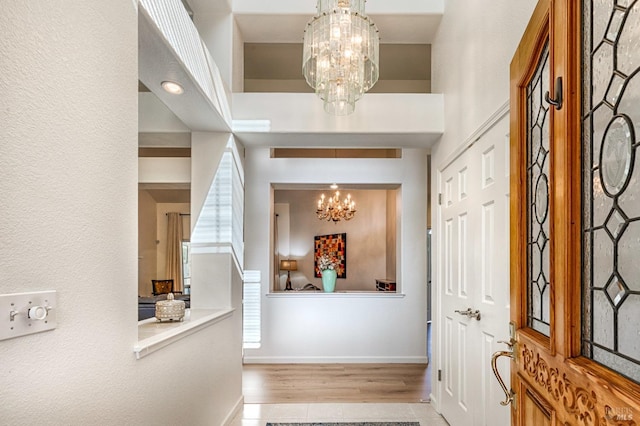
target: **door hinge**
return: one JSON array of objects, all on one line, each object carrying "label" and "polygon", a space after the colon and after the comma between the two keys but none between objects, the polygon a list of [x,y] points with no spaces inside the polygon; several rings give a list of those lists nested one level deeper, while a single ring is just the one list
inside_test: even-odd
[{"label": "door hinge", "polygon": [[442,370],[438,370],[438,381],[442,381]]},{"label": "door hinge", "polygon": [[439,193],[438,196],[438,205],[442,205],[442,193]]}]

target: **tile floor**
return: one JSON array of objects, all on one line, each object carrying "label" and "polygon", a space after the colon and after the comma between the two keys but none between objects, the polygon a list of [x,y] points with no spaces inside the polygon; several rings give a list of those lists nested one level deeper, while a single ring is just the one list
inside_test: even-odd
[{"label": "tile floor", "polygon": [[445,426],[449,424],[427,403],[302,403],[298,404],[245,404],[242,412],[232,421],[231,426],[265,426],[267,422],[279,422],[283,423],[298,422],[328,422],[332,423],[347,422],[378,422],[391,421],[420,422],[420,426]]}]

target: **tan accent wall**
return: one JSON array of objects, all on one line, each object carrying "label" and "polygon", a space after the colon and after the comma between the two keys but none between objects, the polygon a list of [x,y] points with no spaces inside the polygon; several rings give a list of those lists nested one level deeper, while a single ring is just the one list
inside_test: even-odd
[{"label": "tan accent wall", "polygon": [[396,279],[397,241],[397,201],[398,190],[387,190],[386,193],[386,277],[382,278],[392,279]]},{"label": "tan accent wall", "polygon": [[156,239],[157,220],[156,211],[156,203],[152,196],[145,190],[140,190],[138,193],[138,295],[147,295],[151,294],[151,279],[155,279],[157,264]]},{"label": "tan accent wall", "polygon": [[402,158],[402,150],[390,148],[340,148],[336,149],[326,148],[273,148],[271,154],[272,158]]},{"label": "tan accent wall", "polygon": [[190,236],[190,216],[185,215],[190,213],[190,203],[159,203],[156,205],[157,229],[156,237],[157,243],[157,258],[156,279],[166,279],[166,263],[167,241],[167,235],[168,219],[166,214],[170,212],[178,212],[184,214],[183,218],[183,240],[189,240]]},{"label": "tan accent wall", "polygon": [[427,217],[426,216],[427,229],[431,229],[432,217],[432,208],[431,185],[431,157],[430,154],[427,158],[427,177],[428,181],[427,188]]},{"label": "tan accent wall", "polygon": [[[244,83],[243,92],[279,92],[312,93],[313,89],[307,84],[301,71],[303,48],[302,43],[244,43]],[[379,54],[379,65],[380,73],[378,82],[368,91],[371,93],[431,93],[431,44],[389,44],[381,43]]]},{"label": "tan accent wall", "polygon": [[[314,278],[314,236],[338,233],[347,233],[347,279],[338,279],[336,291],[375,291],[375,279],[395,278],[395,236],[388,238],[388,227],[395,229],[395,210],[392,218],[387,217],[388,193],[397,193],[396,190],[383,190],[341,190],[341,198],[345,197],[347,193],[351,194],[356,203],[357,211],[356,216],[350,221],[342,221],[335,223],[317,219],[315,212],[318,198],[323,191],[307,190],[275,190],[275,202],[289,204],[290,227],[289,232],[289,258],[298,260],[298,271],[291,272],[292,286],[297,289],[308,283],[312,283],[321,288],[321,278]],[[388,244],[394,247],[393,253],[388,255]],[[324,191],[326,196],[332,195],[334,191]],[[394,264],[390,265],[391,258]]]},{"label": "tan accent wall", "polygon": [[[151,196],[152,192],[140,189],[138,207],[138,295],[145,296],[151,295],[151,280],[165,278],[165,272],[167,221],[166,212],[177,212],[188,214],[190,210],[190,203],[159,203]],[[190,238],[190,216],[183,216],[183,236],[186,241]]]}]

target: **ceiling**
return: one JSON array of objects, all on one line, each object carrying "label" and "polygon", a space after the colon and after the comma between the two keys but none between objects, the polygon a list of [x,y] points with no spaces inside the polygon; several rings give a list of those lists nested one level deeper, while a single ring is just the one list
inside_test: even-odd
[{"label": "ceiling", "polygon": [[152,197],[156,203],[190,203],[191,195],[191,187],[190,183],[139,183],[138,186],[139,191],[143,191]]},{"label": "ceiling", "polygon": [[[233,5],[234,18],[242,34],[244,41],[248,43],[301,43],[302,33],[306,25],[316,12],[317,0],[292,0],[288,1],[274,0],[257,0],[253,1],[243,0]],[[441,18],[444,5],[443,1],[417,0],[422,4],[417,8],[413,7],[407,8],[405,2],[393,0],[373,0],[366,4],[366,12],[379,29],[382,42],[389,43],[430,44],[433,40]],[[233,0],[181,0],[187,10],[195,16],[204,15],[227,14],[231,12]],[[264,8],[263,3],[270,5]],[[261,11],[256,14],[256,8]],[[415,13],[417,9],[422,13]]]},{"label": "ceiling", "polygon": [[287,184],[272,184],[273,189],[278,191],[281,190],[328,191],[366,190],[395,190],[400,188],[400,184],[361,184],[337,183],[338,188],[330,188],[329,184],[298,184],[291,183]]},{"label": "ceiling", "polygon": [[157,203],[190,203],[190,189],[148,189],[146,190]]},{"label": "ceiling", "polygon": [[[245,43],[244,73],[253,83],[254,91],[247,85],[248,91],[297,92],[309,91],[301,75],[301,44],[303,31],[314,12],[307,14],[297,12],[291,13],[234,13],[234,17]],[[442,14],[368,13],[380,30],[381,39],[380,80],[371,92],[396,93],[429,93],[431,88],[431,57],[430,44],[433,40],[441,18]],[[346,133],[326,134],[288,134],[254,133],[240,134],[236,132],[246,146],[309,146],[322,147],[339,146],[346,143],[352,146],[391,148],[396,147],[425,146],[425,136],[418,134],[350,134]],[[196,23],[198,14],[225,14],[230,12],[230,0],[183,0],[188,10],[193,11]],[[153,133],[145,134],[140,133],[140,146],[186,146],[188,134]],[[149,52],[148,57],[152,58],[153,68],[162,68],[162,62],[170,63],[172,58],[165,58],[155,52]],[[204,110],[197,105],[187,101],[190,112]],[[279,86],[271,90],[262,83],[268,80]],[[315,6],[315,0],[306,0],[304,6]],[[149,90],[141,84],[140,91]],[[150,87],[155,94],[158,88]],[[157,92],[161,99],[165,94]],[[141,68],[145,67],[140,60]],[[279,84],[286,80],[285,85]]]}]

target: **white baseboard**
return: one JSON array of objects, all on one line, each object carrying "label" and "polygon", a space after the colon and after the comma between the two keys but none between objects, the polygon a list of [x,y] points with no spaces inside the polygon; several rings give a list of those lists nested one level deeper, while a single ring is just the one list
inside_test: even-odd
[{"label": "white baseboard", "polygon": [[222,424],[223,425],[225,426],[230,425],[233,420],[237,415],[239,413],[240,413],[243,408],[244,404],[244,396],[241,396],[234,406],[230,413],[227,416],[224,420]]},{"label": "white baseboard", "polygon": [[346,364],[353,363],[378,363],[382,364],[389,363],[418,364],[427,364],[429,359],[425,356],[405,357],[291,357],[245,356],[243,360],[244,364],[321,364],[342,363]]},{"label": "white baseboard", "polygon": [[438,402],[433,393],[430,393],[429,398],[430,398],[430,402],[433,408],[440,414],[440,409]]}]

